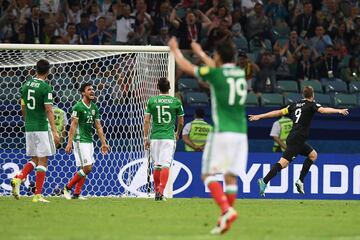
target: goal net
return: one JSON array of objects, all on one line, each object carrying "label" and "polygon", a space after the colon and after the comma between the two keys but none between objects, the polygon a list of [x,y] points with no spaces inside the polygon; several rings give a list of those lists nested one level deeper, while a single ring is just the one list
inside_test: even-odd
[{"label": "goal net", "polygon": [[[47,59],[52,65],[48,79],[53,88],[55,97],[55,105],[66,112],[68,120],[66,129],[69,130],[71,109],[74,104],[81,99],[78,89],[83,82],[91,82],[95,89],[96,103],[100,110],[101,120],[107,141],[110,147],[110,153],[104,157],[99,151],[100,143],[96,134],[95,141],[95,155],[96,163],[84,186],[82,194],[94,196],[146,196],[148,187],[147,176],[147,158],[144,151],[143,140],[143,126],[144,112],[147,100],[150,96],[158,94],[157,82],[160,77],[167,77],[171,83],[171,90],[174,91],[174,61],[167,47],[139,46],[85,46],[63,45],[22,45],[0,44],[0,190],[0,194],[5,195],[11,194],[10,180],[23,166],[30,159],[25,154],[25,136],[24,122],[21,117],[20,96],[20,88],[27,79],[35,75],[35,64],[40,59]],[[59,193],[59,189],[65,185],[76,171],[75,162],[73,154],[67,155],[64,150],[67,138],[54,157],[50,157],[46,181],[44,188],[44,195],[55,195]],[[22,194],[26,194],[36,180],[33,172],[20,190]]]}]

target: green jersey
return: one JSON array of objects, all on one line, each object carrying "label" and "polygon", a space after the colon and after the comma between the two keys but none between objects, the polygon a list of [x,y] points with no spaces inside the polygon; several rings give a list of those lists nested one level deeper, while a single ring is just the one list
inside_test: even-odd
[{"label": "green jersey", "polygon": [[232,64],[226,64],[219,68],[213,68],[205,66],[196,69],[196,75],[205,81],[209,82],[211,90],[212,117],[214,124],[214,132],[228,132],[247,133],[247,121],[245,109],[245,103],[247,95],[247,85],[244,70]]},{"label": "green jersey", "polygon": [[49,127],[48,126],[48,122],[47,115],[45,109],[45,104],[53,104],[52,91],[52,87],[44,80],[37,79],[35,78],[31,78],[22,86],[21,91],[21,97],[22,103],[25,107],[25,132],[44,131],[48,131]]},{"label": "green jersey", "polygon": [[167,95],[160,95],[158,96],[154,96],[149,98],[145,114],[150,114],[152,117],[152,127],[150,139],[175,139],[175,130],[176,116],[183,116],[184,114],[183,108],[181,102],[177,98]]},{"label": "green jersey", "polygon": [[93,141],[93,136],[94,132],[93,130],[93,126],[96,120],[100,120],[99,111],[97,106],[92,102],[91,102],[90,106],[88,106],[82,101],[84,100],[81,100],[76,103],[72,109],[72,117],[78,119],[78,124],[74,138],[75,141],[79,141],[82,143],[92,143]]}]

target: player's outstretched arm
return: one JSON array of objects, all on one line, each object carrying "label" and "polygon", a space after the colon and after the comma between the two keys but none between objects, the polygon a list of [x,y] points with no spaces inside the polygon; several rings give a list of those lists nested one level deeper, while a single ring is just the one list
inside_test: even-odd
[{"label": "player's outstretched arm", "polygon": [[277,110],[261,114],[255,115],[249,115],[248,119],[250,120],[248,121],[255,121],[266,118],[272,118],[279,117],[287,114],[285,113],[284,109],[281,110]]},{"label": "player's outstretched arm", "polygon": [[201,47],[202,46],[198,43],[194,41],[191,44],[192,49],[195,54],[208,66],[211,67],[215,67],[215,61],[206,54]]},{"label": "player's outstretched arm", "polygon": [[177,130],[175,134],[176,134],[176,140],[180,139],[179,138],[179,136],[183,128],[184,124],[184,116],[178,116],[178,119]]},{"label": "player's outstretched arm", "polygon": [[144,142],[145,150],[148,150],[150,148],[149,133],[150,123],[151,115],[149,114],[145,114],[144,123]]},{"label": "player's outstretched arm", "polygon": [[172,37],[168,43],[168,45],[175,58],[175,60],[177,63],[179,68],[183,71],[189,75],[194,76],[195,76],[195,68],[196,66],[194,65],[189,61],[185,58],[178,47],[178,43],[176,39],[176,37]]},{"label": "player's outstretched arm", "polygon": [[324,114],[340,114],[346,116],[349,114],[348,109],[338,109],[327,107],[320,107],[318,110],[319,113]]},{"label": "player's outstretched arm", "polygon": [[72,151],[73,141],[74,135],[78,125],[78,118],[72,117],[71,122],[71,124],[69,132],[68,141],[67,145],[65,149],[66,153],[68,153],[68,154]]},{"label": "player's outstretched arm", "polygon": [[60,142],[60,139],[56,129],[53,110],[52,104],[44,104],[45,108],[45,109],[47,116],[51,129],[54,140],[55,146],[58,146]]},{"label": "player's outstretched arm", "polygon": [[105,137],[102,126],[100,120],[97,119],[95,122],[95,128],[100,139],[101,143],[101,150],[102,154],[106,155],[107,154],[109,150],[109,146],[107,145]]}]

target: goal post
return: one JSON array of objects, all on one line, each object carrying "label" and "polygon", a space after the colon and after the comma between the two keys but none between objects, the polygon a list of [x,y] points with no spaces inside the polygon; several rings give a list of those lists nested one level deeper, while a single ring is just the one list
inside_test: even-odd
[{"label": "goal post", "polygon": [[[9,181],[29,159],[25,154],[24,123],[20,114],[20,87],[28,78],[34,76],[36,62],[40,59],[45,59],[50,62],[51,68],[48,80],[53,89],[56,96],[56,106],[65,111],[69,120],[65,129],[69,130],[71,107],[80,99],[79,86],[85,82],[91,82],[95,88],[96,103],[99,108],[105,135],[111,150],[107,156],[102,156],[99,151],[100,141],[95,137],[95,162],[93,173],[89,175],[83,191],[84,195],[99,196],[147,196],[147,159],[145,155],[143,143],[143,126],[144,112],[148,98],[159,93],[157,87],[157,80],[161,77],[167,77],[171,85],[170,94],[174,97],[175,83],[175,61],[167,46],[116,46],[70,45],[12,44],[0,44],[0,156],[2,160],[0,167],[0,177],[3,182],[0,187],[0,194],[9,194],[10,187]],[[57,194],[57,189],[65,184],[72,176],[76,170],[74,156],[64,153],[64,143],[55,156],[50,158],[45,189],[45,195]],[[36,179],[32,174],[24,185],[28,185]],[[22,187],[22,194],[26,194],[26,189]],[[172,193],[171,189],[168,195]]]}]

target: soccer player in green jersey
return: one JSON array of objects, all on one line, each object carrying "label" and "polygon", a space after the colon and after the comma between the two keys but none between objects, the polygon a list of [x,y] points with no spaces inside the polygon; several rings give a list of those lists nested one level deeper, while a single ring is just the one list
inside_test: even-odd
[{"label": "soccer player in green jersey", "polygon": [[37,76],[25,82],[21,89],[21,106],[22,112],[25,122],[26,148],[26,155],[32,158],[24,167],[20,173],[15,176],[11,181],[12,191],[13,196],[18,200],[20,196],[20,188],[21,182],[25,180],[29,173],[36,167],[36,186],[35,195],[32,201],[35,202],[50,202],[43,198],[41,194],[46,175],[48,156],[51,156],[55,154],[55,145],[59,144],[59,137],[57,133],[52,108],[53,99],[52,94],[52,87],[45,81],[49,73],[50,65],[47,60],[38,60],[36,67]]},{"label": "soccer player in green jersey", "polygon": [[[153,173],[155,194],[155,200],[165,200],[163,194],[168,180],[169,172],[173,158],[173,156],[178,138],[184,124],[184,114],[181,102],[176,98],[169,95],[170,83],[165,77],[158,80],[158,88],[160,91],[160,95],[150,97],[148,101],[145,113],[144,126],[144,145],[146,150],[150,149],[150,156],[154,163],[154,169]],[[151,133],[149,136],[150,121],[152,117],[152,124]],[[176,133],[175,130],[176,117],[178,120]]]},{"label": "soccer player in green jersey", "polygon": [[[194,52],[199,58],[208,65],[203,67],[197,67],[184,58],[178,47],[177,38],[172,38],[169,42],[169,47],[174,55],[179,68],[189,75],[195,76],[210,84],[211,92],[212,117],[214,124],[213,132],[209,134],[205,148],[202,161],[202,179],[210,191],[212,197],[221,209],[222,213],[215,228],[210,232],[213,234],[222,234],[228,230],[237,217],[237,213],[233,207],[237,194],[237,177],[239,173],[246,170],[248,150],[247,133],[247,121],[245,111],[245,103],[247,95],[247,88],[245,76],[245,72],[234,64],[236,51],[234,45],[229,42],[225,42],[217,46],[213,60],[204,53],[199,44],[192,42],[192,48]],[[223,174],[226,186],[224,193],[221,185],[214,176],[216,174]]]},{"label": "soccer player in green jersey", "polygon": [[[86,176],[91,172],[93,163],[95,162],[94,156],[93,135],[93,126],[94,126],[101,142],[101,151],[104,155],[108,153],[109,149],[103,131],[100,119],[98,107],[92,102],[95,97],[95,93],[91,83],[84,83],[80,88],[80,92],[82,95],[82,99],[73,106],[71,124],[68,141],[65,151],[69,154],[74,146],[74,153],[76,162],[76,166],[80,168],[69,182],[64,188],[63,192],[66,199],[83,199],[80,195],[81,189],[86,180]],[[71,189],[76,185],[73,196],[71,196]]]}]

